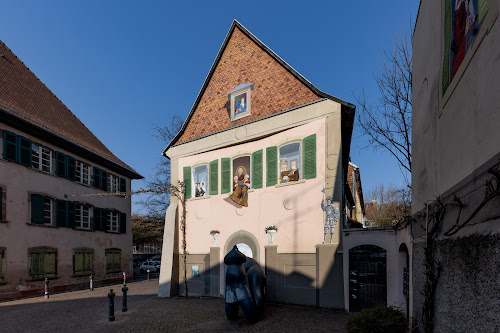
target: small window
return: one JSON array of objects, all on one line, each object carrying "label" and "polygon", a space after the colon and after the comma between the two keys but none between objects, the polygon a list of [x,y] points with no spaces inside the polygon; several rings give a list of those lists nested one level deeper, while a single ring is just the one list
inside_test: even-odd
[{"label": "small window", "polygon": [[56,277],[56,250],[52,249],[45,248],[32,249],[29,251],[31,260],[30,269],[30,274],[32,279],[35,280]]},{"label": "small window", "polygon": [[47,225],[52,225],[53,223],[53,205],[54,201],[52,198],[48,197],[44,197],[44,204],[43,208],[44,218],[44,224]]},{"label": "small window", "polygon": [[251,115],[251,92],[255,86],[249,82],[245,84],[240,84],[230,92],[229,91],[228,97],[230,101],[231,113],[230,113],[232,121]]},{"label": "small window", "polygon": [[75,214],[76,218],[75,227],[77,228],[86,229],[90,229],[90,211],[91,211],[90,207],[82,204],[77,204],[76,207]]},{"label": "small window", "polygon": [[119,177],[116,176],[112,174],[108,174],[108,190],[113,193],[120,192],[119,185]]},{"label": "small window", "polygon": [[209,181],[208,172],[208,165],[200,165],[193,168],[193,174],[194,196],[196,197],[200,197],[207,196],[209,187],[208,186]]},{"label": "small window", "polygon": [[118,232],[119,218],[119,213],[115,211],[108,211],[107,216],[107,231],[116,232]]},{"label": "small window", "polygon": [[90,166],[87,164],[81,161],[76,161],[76,181],[84,185],[90,186]]},{"label": "small window", "polygon": [[52,151],[45,147],[34,144],[32,144],[32,168],[50,173],[51,173],[52,169],[51,170],[52,160]]},{"label": "small window", "polygon": [[283,145],[279,149],[279,183],[286,183],[296,181],[302,179],[302,151],[301,142],[294,142]]},{"label": "small window", "polygon": [[93,254],[94,256],[93,250],[89,249],[78,249],[74,251],[73,261],[74,271],[74,276],[83,276],[91,274],[93,271]]},{"label": "small window", "polygon": [[106,271],[107,273],[118,272],[121,270],[121,250],[119,249],[110,249],[106,250]]}]

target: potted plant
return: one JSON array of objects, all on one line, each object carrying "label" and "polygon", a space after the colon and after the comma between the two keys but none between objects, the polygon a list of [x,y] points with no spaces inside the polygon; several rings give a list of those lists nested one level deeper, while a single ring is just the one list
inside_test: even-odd
[{"label": "potted plant", "polygon": [[212,246],[216,246],[217,244],[217,238],[220,233],[220,231],[218,230],[211,230],[210,233],[211,236],[213,237]]},{"label": "potted plant", "polygon": [[277,227],[273,225],[274,226],[268,226],[265,228],[265,232],[269,235],[269,240],[268,245],[273,245],[274,243],[274,235],[277,231]]}]

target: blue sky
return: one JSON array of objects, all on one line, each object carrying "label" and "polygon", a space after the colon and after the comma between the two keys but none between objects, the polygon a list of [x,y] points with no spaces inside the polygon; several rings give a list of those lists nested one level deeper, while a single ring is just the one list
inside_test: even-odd
[{"label": "blue sky", "polygon": [[[177,114],[185,118],[190,110],[233,20],[236,19],[281,57],[322,91],[353,103],[363,88],[368,97],[376,98],[377,90],[373,74],[381,63],[383,50],[390,48],[395,34],[403,27],[412,26],[418,11],[418,0],[356,1],[148,1],[101,1],[25,0],[0,2],[1,23],[0,38],[86,125],[111,151],[146,177],[152,174],[165,144],[152,137],[154,125],[166,124],[169,115]],[[402,185],[403,181],[395,161],[386,153],[365,148],[367,140],[355,129],[351,152],[352,161],[360,167],[363,188],[366,192],[378,183]],[[141,187],[141,181],[135,181],[134,188]],[[141,208],[134,203],[133,210],[137,211]]]}]

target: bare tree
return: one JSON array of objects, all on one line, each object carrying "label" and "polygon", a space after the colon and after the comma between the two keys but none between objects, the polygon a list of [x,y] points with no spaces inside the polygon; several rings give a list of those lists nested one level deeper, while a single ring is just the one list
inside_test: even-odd
[{"label": "bare tree", "polygon": [[[165,192],[163,193],[150,193],[147,198],[139,202],[147,211],[147,215],[153,217],[163,217],[170,202],[170,192]],[[168,187],[171,181],[170,176],[170,160],[162,156],[161,155],[161,160],[155,167],[155,174],[150,178],[145,180],[145,188],[157,188]],[[167,146],[179,131],[182,125],[182,120],[178,114],[170,117],[167,124],[163,126],[155,125],[153,128],[154,132],[153,136],[163,142]]]},{"label": "bare tree", "polygon": [[387,151],[398,161],[398,165],[405,179],[406,184],[410,186],[407,173],[411,173],[412,152],[411,147],[411,133],[412,127],[411,123],[412,101],[412,49],[411,45],[412,33],[405,31],[395,36],[393,48],[383,52],[384,60],[382,67],[376,71],[375,78],[379,92],[379,96],[376,102],[369,101],[364,92],[355,97],[359,105],[358,120],[362,133],[368,137],[370,145],[376,150],[381,149]]},{"label": "bare tree", "polygon": [[382,184],[373,187],[367,194],[367,198],[371,199],[374,206],[372,210],[374,214],[372,222],[378,227],[395,225],[411,214],[411,190],[408,186],[397,187],[392,184],[386,187]]}]

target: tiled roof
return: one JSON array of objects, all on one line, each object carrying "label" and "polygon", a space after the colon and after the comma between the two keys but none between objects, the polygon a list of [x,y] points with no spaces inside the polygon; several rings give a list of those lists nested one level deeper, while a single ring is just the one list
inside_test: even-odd
[{"label": "tiled roof", "polygon": [[[354,110],[354,106],[330,95],[321,92],[236,21],[234,21],[195,103],[181,130],[165,151],[171,146],[185,142],[249,122],[324,98],[332,99]],[[230,117],[230,104],[226,95],[239,85],[245,83],[254,83],[254,89],[251,96],[251,115],[234,121]]]},{"label": "tiled roof", "polygon": [[133,178],[143,178],[139,174],[113,154],[60,100],[56,97],[4,43],[0,40],[0,109],[22,120],[52,133],[129,171]]}]

